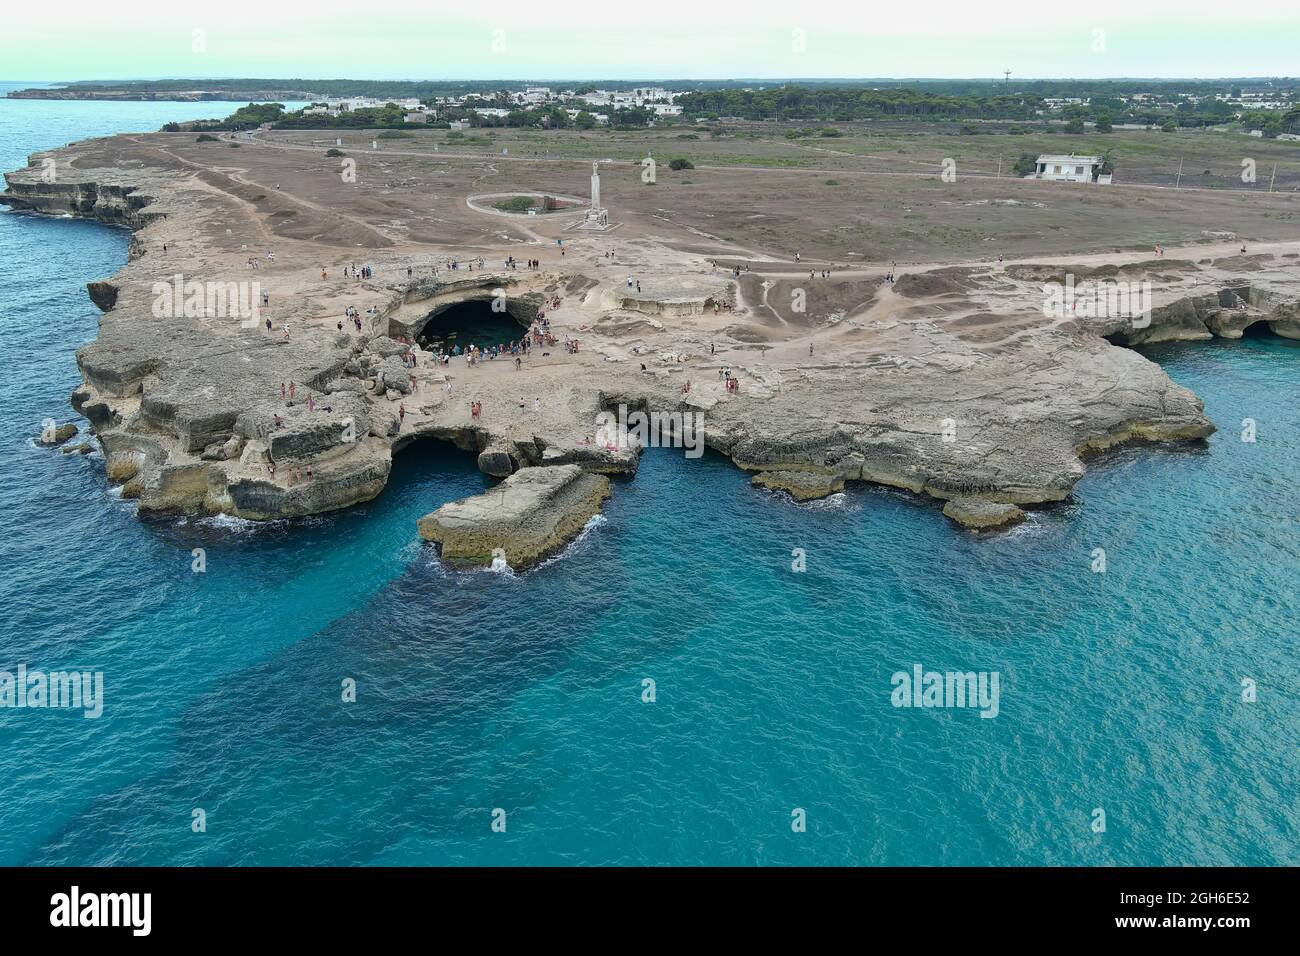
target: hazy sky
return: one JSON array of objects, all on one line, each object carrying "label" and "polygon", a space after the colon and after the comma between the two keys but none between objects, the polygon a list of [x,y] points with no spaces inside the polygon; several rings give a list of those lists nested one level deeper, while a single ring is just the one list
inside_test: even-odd
[{"label": "hazy sky", "polygon": [[1220,0],[1081,0],[1009,5],[950,0],[892,3],[880,11],[862,0],[785,2],[729,0],[577,0],[545,3],[498,0],[482,3],[396,0],[295,2],[223,0],[201,4],[139,0],[111,3],[64,0],[58,4],[12,3],[0,23],[0,80],[57,80],[172,77],[451,78],[472,79],[810,77],[993,77],[1008,69],[1020,77],[1300,75],[1300,2],[1275,0],[1233,4]]}]

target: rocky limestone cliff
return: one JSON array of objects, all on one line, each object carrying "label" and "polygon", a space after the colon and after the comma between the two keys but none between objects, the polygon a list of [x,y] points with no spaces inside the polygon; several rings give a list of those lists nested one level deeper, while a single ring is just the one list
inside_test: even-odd
[{"label": "rocky limestone cliff", "polygon": [[[1025,506],[1065,499],[1084,471],[1085,457],[1123,441],[1193,441],[1214,431],[1198,398],[1136,352],[1111,344],[1239,334],[1250,315],[1296,335],[1297,288],[1277,264],[1232,277],[1170,259],[1150,327],[1041,318],[1041,282],[1047,273],[1072,266],[945,269],[907,281],[894,309],[825,319],[832,353],[805,359],[806,345],[785,348],[782,336],[807,334],[784,315],[775,329],[743,301],[705,328],[732,292],[706,259],[659,249],[657,319],[629,313],[623,273],[572,244],[563,271],[407,274],[429,263],[429,249],[406,250],[345,204],[335,216],[294,198],[290,185],[257,186],[255,172],[235,173],[172,155],[181,139],[118,137],[36,156],[28,169],[5,175],[10,189],[0,199],[20,209],[83,216],[135,229],[130,264],[87,290],[104,313],[97,338],[76,353],[84,384],[72,394],[73,406],[92,423],[105,453],[107,478],[140,502],[141,514],[222,512],[257,519],[314,514],[374,498],[387,482],[394,454],[420,438],[448,441],[473,454],[484,472],[532,488],[529,472],[575,471],[599,481],[566,481],[561,492],[588,501],[609,491],[603,475],[635,475],[640,446],[601,444],[596,417],[619,406],[703,415],[702,441],[769,486],[810,498],[859,480],[890,485],[948,501]],[[444,306],[482,297],[502,287],[517,319],[530,322],[541,302],[560,296],[557,333],[583,340],[581,353],[568,354],[557,345],[535,350],[517,371],[511,361],[444,368],[419,351],[415,369],[402,361],[410,346],[388,336],[412,336]],[[157,310],[156,284],[182,272],[187,280],[258,282],[271,293],[272,328],[234,316]],[[348,305],[363,307],[364,331],[337,327]],[[362,281],[341,271],[358,260],[376,263],[376,277]],[[854,279],[846,295],[878,295],[878,280]],[[459,547],[481,559],[484,542],[459,529]],[[723,391],[716,373],[725,366],[739,376],[738,392]],[[635,237],[623,248],[627,256],[642,254],[652,241]],[[54,158],[58,182],[41,181],[43,158]],[[534,542],[558,535],[557,526],[529,533]],[[255,163],[253,148],[230,152]],[[988,511],[965,503],[952,512]]]}]

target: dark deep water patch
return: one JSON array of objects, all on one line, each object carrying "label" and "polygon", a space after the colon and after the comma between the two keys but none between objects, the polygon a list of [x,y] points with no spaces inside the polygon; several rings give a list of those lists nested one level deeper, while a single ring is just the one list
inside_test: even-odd
[{"label": "dark deep water patch", "polygon": [[450,350],[459,345],[463,351],[474,345],[483,348],[509,345],[522,339],[528,330],[508,312],[493,311],[491,302],[474,300],[455,304],[431,318],[418,337],[422,348]]}]

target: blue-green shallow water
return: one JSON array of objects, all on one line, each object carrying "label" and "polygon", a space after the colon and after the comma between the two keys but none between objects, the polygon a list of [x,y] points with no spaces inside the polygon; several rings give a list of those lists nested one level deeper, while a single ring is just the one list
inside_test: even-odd
[{"label": "blue-green shallow water", "polygon": [[[525,576],[445,572],[414,536],[417,516],[485,486],[467,455],[423,445],[400,454],[389,489],[370,505],[306,522],[260,527],[216,520],[144,524],[105,491],[101,460],[38,449],[30,441],[45,416],[66,419],[75,347],[94,336],[96,314],[82,287],[125,261],[126,234],[89,224],[0,213],[0,419],[0,668],[102,669],[108,698],[98,721],[70,711],[0,710],[0,864],[330,863],[1297,864],[1297,614],[1300,347],[1274,338],[1167,347],[1149,354],[1200,395],[1221,429],[1202,450],[1124,449],[1094,464],[1071,501],[1007,535],[981,539],[955,530],[934,506],[891,491],[862,489],[807,507],[756,490],[727,462],[650,452],[634,482],[618,485],[603,520],[560,558]],[[222,112],[206,104],[0,103],[0,166],[69,139]],[[1000,671],[1000,716],[982,720],[975,711],[893,709],[890,674],[919,662],[928,668]],[[191,548],[207,549],[207,573],[191,573]],[[1238,440],[1244,417],[1258,422],[1258,443]],[[807,550],[807,573],[790,572],[791,549]],[[808,832],[791,832],[791,808],[807,810]],[[506,833],[489,830],[494,807],[508,810]],[[207,833],[190,832],[193,808],[207,810]],[[357,703],[341,703],[340,682],[358,681]],[[1241,701],[1241,678],[1258,681],[1258,701]],[[1106,549],[1108,572],[1092,574],[1090,552]],[[657,703],[641,703],[642,678],[657,681]],[[1107,811],[1106,833],[1090,830],[1094,807]]]}]

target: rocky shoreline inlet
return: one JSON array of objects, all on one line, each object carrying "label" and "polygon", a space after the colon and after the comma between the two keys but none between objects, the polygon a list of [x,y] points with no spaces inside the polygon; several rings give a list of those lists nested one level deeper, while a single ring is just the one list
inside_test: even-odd
[{"label": "rocky shoreline inlet", "polygon": [[[8,173],[2,201],[17,210],[88,218],[132,229],[129,262],[87,290],[103,313],[97,337],[76,353],[83,382],[71,398],[103,451],[107,478],[146,515],[222,513],[257,520],[306,516],[365,502],[383,492],[395,453],[420,438],[442,439],[476,455],[481,471],[503,480],[480,496],[446,505],[420,520],[418,531],[455,563],[532,565],[576,535],[610,494],[610,478],[634,479],[641,447],[598,440],[599,415],[620,408],[702,416],[704,444],[754,475],[754,483],[803,501],[834,494],[853,482],[875,482],[939,499],[948,518],[972,529],[1005,527],[1033,508],[1068,498],[1090,455],[1127,441],[1195,441],[1214,431],[1199,399],[1128,345],[1237,336],[1255,322],[1300,339],[1299,243],[1211,243],[1153,253],[1135,251],[911,264],[869,263],[736,242],[672,220],[666,186],[643,187],[635,164],[604,165],[606,222],[577,209],[516,217],[474,207],[471,194],[523,191],[585,196],[589,164],[438,153],[411,145],[342,144],[356,177],[318,139],[269,133],[205,144],[186,134],[117,135],[31,156],[29,168]],[[444,323],[472,314],[476,321],[513,322],[522,338],[544,313],[555,341],[469,366],[463,355],[442,366],[433,354]],[[1144,321],[1044,310],[1044,286],[1084,282],[1148,284],[1152,306]],[[718,220],[752,210],[756,186],[747,181],[716,202]],[[256,314],[231,314],[230,301],[256,288]],[[971,184],[972,193],[1059,184]],[[204,290],[192,309],[189,282]]]}]

